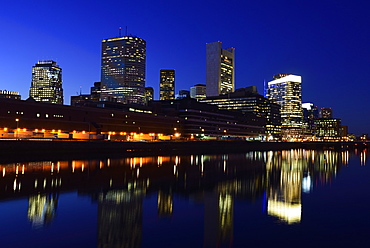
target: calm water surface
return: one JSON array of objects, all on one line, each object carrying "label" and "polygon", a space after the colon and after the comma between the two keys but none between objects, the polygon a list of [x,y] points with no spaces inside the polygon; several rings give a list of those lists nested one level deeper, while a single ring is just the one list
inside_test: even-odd
[{"label": "calm water surface", "polygon": [[42,161],[0,164],[0,247],[172,247],[368,247],[370,239],[370,174],[367,150],[337,151],[287,150],[289,151],[251,152],[238,154],[170,156],[115,158],[106,158],[99,160]]}]

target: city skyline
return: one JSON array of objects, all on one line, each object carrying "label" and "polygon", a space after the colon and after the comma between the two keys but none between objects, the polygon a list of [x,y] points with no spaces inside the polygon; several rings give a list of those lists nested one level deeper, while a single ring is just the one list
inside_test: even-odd
[{"label": "city skyline", "polygon": [[[70,96],[88,92],[95,82],[100,80],[100,70],[101,40],[119,35],[119,26],[124,34],[135,35],[147,41],[147,60],[146,87],[154,87],[155,99],[159,99],[159,88],[158,77],[160,68],[172,68],[176,70],[176,93],[183,89],[188,90],[196,84],[205,84],[205,43],[221,41],[225,47],[235,47],[236,51],[235,88],[257,86],[259,94],[263,94],[263,83],[271,81],[274,75],[282,73],[302,76],[302,102],[312,102],[320,108],[333,108],[334,118],[341,118],[343,125],[349,126],[349,132],[357,134],[369,133],[370,117],[361,113],[367,110],[367,71],[370,63],[368,46],[370,38],[366,28],[370,23],[367,13],[370,4],[366,2],[326,1],[308,4],[302,3],[267,1],[263,3],[248,3],[232,2],[225,5],[220,1],[207,1],[199,3],[195,1],[174,3],[169,1],[125,4],[115,1],[89,3],[89,10],[85,8],[86,1],[82,1],[73,6],[60,6],[56,3],[49,3],[44,5],[42,0],[37,6],[27,1],[19,1],[15,3],[6,2],[0,12],[0,25],[2,37],[1,46],[3,50],[0,62],[0,90],[19,91],[23,99],[27,99],[31,77],[31,68],[38,60],[55,60],[63,69],[63,86],[65,99],[64,103],[69,104]],[[213,22],[223,14],[228,7],[228,17],[221,22]],[[32,9],[37,7],[44,15],[34,15]]]}]

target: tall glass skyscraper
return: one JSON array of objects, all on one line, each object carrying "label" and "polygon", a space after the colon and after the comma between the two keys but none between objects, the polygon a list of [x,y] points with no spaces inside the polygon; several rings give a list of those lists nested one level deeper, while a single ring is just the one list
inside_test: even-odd
[{"label": "tall glass skyscraper", "polygon": [[297,131],[302,127],[303,118],[302,103],[301,76],[299,76],[288,74],[279,74],[274,76],[274,80],[267,83],[267,98],[273,100],[281,106],[282,129],[291,129]]},{"label": "tall glass skyscraper", "polygon": [[56,62],[51,60],[45,61],[39,61],[36,65],[32,67],[32,81],[29,96],[31,97],[36,101],[41,102],[45,102],[59,104],[63,104],[62,74],[62,69],[58,66]]},{"label": "tall glass skyscraper", "polygon": [[235,50],[234,48],[222,49],[222,42],[214,42],[212,43],[207,43],[206,46],[206,93],[207,97],[230,93],[230,92],[234,92],[235,87],[234,83],[234,58]]},{"label": "tall glass skyscraper", "polygon": [[124,36],[121,37],[102,40],[101,82],[101,94],[100,101],[106,101],[121,102],[127,104],[145,104],[145,83],[146,61],[146,41],[138,37]]},{"label": "tall glass skyscraper", "polygon": [[160,69],[160,100],[170,100],[175,99],[175,70],[166,70],[162,69],[161,71]]}]

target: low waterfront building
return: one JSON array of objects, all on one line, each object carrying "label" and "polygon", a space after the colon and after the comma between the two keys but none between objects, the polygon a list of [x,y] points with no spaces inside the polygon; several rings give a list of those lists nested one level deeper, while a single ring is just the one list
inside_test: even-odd
[{"label": "low waterfront building", "polygon": [[193,138],[224,139],[237,139],[260,140],[265,136],[265,119],[252,113],[242,113],[238,111],[232,111],[220,109],[217,106],[209,104],[201,103],[191,98],[187,98],[170,101],[154,101],[151,103],[153,107],[153,111],[164,114],[173,116],[177,116],[181,119],[182,135],[186,137]]},{"label": "low waterfront building", "polygon": [[78,107],[37,102],[33,100],[28,100],[0,99],[0,138],[7,138],[79,138],[83,139],[92,138],[112,138],[126,140],[152,140],[166,136],[167,138],[174,134],[174,128],[181,132],[179,117],[174,116],[167,116],[157,113],[153,113],[150,109],[136,105],[125,105],[120,103],[98,102],[88,102],[83,106]]},{"label": "low waterfront building", "polygon": [[231,110],[236,110],[240,111],[245,114],[251,113],[261,118],[265,118],[266,128],[266,135],[276,139],[280,137],[281,128],[280,105],[271,100],[268,99],[257,93],[257,90],[255,86],[248,87],[239,89],[238,88],[235,92],[224,95],[209,97],[198,100],[201,102],[210,104],[218,106],[220,109]]}]

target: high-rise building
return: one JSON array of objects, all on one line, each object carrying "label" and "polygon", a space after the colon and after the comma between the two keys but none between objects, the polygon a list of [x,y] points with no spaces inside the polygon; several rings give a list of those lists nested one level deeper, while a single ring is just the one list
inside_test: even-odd
[{"label": "high-rise building", "polygon": [[282,128],[288,136],[299,135],[302,128],[303,114],[302,110],[301,81],[301,76],[294,75],[288,74],[279,74],[274,76],[274,80],[267,83],[267,98],[273,100],[281,106],[281,110]]},{"label": "high-rise building", "polygon": [[32,67],[32,81],[29,96],[36,101],[52,103],[59,104],[63,104],[62,74],[62,69],[58,66],[56,62],[51,60],[45,61],[40,61]]},{"label": "high-rise building", "polygon": [[160,100],[170,100],[175,99],[175,70],[167,70],[161,69],[160,72]]},{"label": "high-rise building", "polygon": [[222,43],[218,41],[219,42],[207,43],[206,46],[206,93],[207,97],[212,96],[217,96],[222,94],[226,94],[234,91],[234,73],[235,59],[234,61],[235,50],[234,48],[222,49]]},{"label": "high-rise building", "polygon": [[190,88],[190,97],[199,100],[197,99],[202,99],[206,97],[206,85],[204,84],[197,84]]},{"label": "high-rise building", "polygon": [[146,41],[138,37],[125,36],[121,37],[113,38],[102,40],[101,80],[101,93],[100,100],[105,101],[120,102],[126,104],[145,104],[145,83],[146,61]]}]

